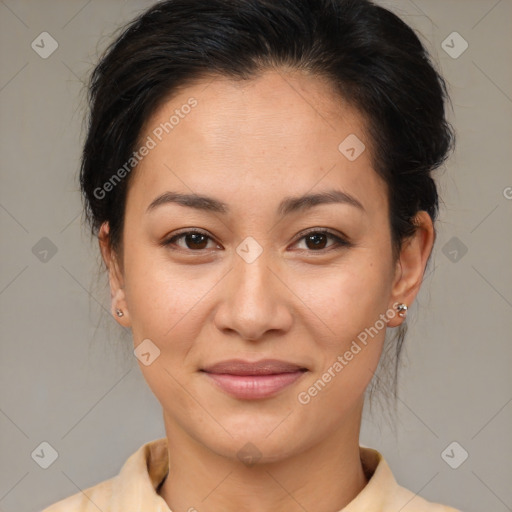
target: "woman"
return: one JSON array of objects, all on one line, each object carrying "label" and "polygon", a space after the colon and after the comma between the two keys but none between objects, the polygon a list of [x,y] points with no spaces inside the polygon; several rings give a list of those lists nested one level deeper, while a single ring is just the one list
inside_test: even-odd
[{"label": "woman", "polygon": [[162,405],[166,437],[145,444],[127,460],[119,475],[54,504],[44,511],[281,511],[454,511],[449,507],[431,503],[398,485],[379,451],[358,446],[365,392],[382,356],[386,331],[397,331],[396,358],[400,351],[408,308],[417,296],[434,241],[438,199],[432,172],[443,163],[453,145],[453,132],[445,118],[446,87],[414,32],[391,12],[362,0],[209,0],[174,0],[158,3],[134,20],[111,46],[92,74],[90,90],[91,113],[80,178],[87,214],[108,272],[114,318],[133,332],[134,352],[148,385]]}]

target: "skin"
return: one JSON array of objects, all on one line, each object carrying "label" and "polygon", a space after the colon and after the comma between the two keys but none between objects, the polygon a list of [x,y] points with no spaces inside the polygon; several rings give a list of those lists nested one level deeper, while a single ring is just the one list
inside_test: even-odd
[{"label": "skin", "polygon": [[[336,511],[348,504],[367,484],[359,456],[359,438],[364,392],[380,359],[386,328],[381,330],[306,406],[298,402],[297,394],[313,385],[362,332],[400,301],[410,305],[417,295],[434,239],[433,223],[426,212],[418,212],[416,234],[404,243],[398,259],[393,260],[386,185],[372,168],[370,142],[366,136],[365,119],[337,97],[327,83],[308,75],[275,69],[243,83],[220,77],[195,83],[164,103],[142,130],[142,140],[193,96],[199,104],[139,163],[128,190],[121,255],[111,249],[106,222],[99,233],[100,247],[109,272],[113,309],[122,308],[124,316],[115,320],[133,331],[134,348],[148,338],[160,349],[160,356],[147,366],[138,361],[145,380],[161,404],[169,448],[170,473],[159,492],[172,510],[228,511]],[[215,386],[200,368],[234,357],[252,361],[271,358],[292,362],[309,369],[301,378],[272,397],[259,400],[237,400]],[[330,190],[339,189],[357,199],[365,209],[338,203],[323,204],[279,218],[275,209],[285,197]],[[228,204],[230,213],[207,212],[170,202],[146,213],[149,204],[165,191],[208,195]],[[355,134],[367,147],[355,161],[349,161],[337,148],[349,134]],[[336,248],[335,240],[319,234],[320,250],[300,233],[308,228],[328,229],[352,244]],[[263,249],[258,258],[248,264],[235,250],[250,235]],[[161,243],[183,228],[200,229],[210,237],[199,241],[184,236],[169,247]],[[236,455],[250,441],[262,456],[254,465],[245,465]],[[387,325],[394,328],[404,320],[395,314]]]}]

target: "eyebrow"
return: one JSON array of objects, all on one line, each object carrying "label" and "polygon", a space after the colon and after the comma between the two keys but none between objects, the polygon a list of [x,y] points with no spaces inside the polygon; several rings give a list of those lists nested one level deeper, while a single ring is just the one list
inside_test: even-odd
[{"label": "eyebrow", "polygon": [[[288,197],[282,200],[277,210],[277,214],[282,217],[294,213],[306,210],[318,205],[335,203],[340,204],[345,204],[353,206],[364,212],[365,210],[361,202],[349,194],[340,190],[332,189],[321,192],[292,197]],[[200,210],[223,214],[229,213],[230,209],[227,204],[212,197],[198,194],[185,194],[168,191],[155,198],[147,208],[146,213],[150,212],[162,205],[172,203]]]}]

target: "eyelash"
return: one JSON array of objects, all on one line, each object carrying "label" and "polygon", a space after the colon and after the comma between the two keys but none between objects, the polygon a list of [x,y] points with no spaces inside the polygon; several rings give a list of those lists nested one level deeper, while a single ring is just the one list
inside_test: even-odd
[{"label": "eyelash", "polygon": [[[304,239],[309,235],[315,234],[324,235],[332,239],[334,242],[331,246],[317,250],[301,249],[303,251],[314,253],[325,253],[327,251],[350,247],[354,245],[346,239],[326,229],[317,229],[313,228],[305,232],[300,233],[298,238],[294,245]],[[177,249],[170,246],[174,245],[174,242],[190,234],[196,234],[206,236],[208,239],[213,240],[207,233],[199,230],[188,230],[174,235],[170,238],[162,242],[163,246],[171,248],[171,250],[177,250],[200,253],[205,251],[208,249],[198,249],[196,250],[178,247]]]}]

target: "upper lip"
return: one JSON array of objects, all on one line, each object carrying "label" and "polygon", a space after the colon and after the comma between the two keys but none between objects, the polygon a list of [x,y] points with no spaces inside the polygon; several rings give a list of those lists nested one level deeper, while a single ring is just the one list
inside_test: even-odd
[{"label": "upper lip", "polygon": [[272,359],[268,359],[252,362],[236,359],[226,360],[201,369],[207,373],[224,374],[239,375],[243,376],[248,375],[267,375],[289,373],[303,370],[307,370],[307,368],[288,362]]}]

